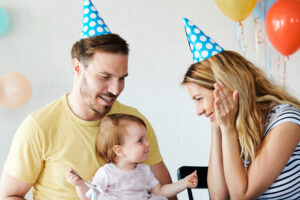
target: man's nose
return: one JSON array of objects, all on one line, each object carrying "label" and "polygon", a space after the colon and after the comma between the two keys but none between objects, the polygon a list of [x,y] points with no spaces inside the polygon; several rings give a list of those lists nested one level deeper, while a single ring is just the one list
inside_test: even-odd
[{"label": "man's nose", "polygon": [[124,87],[124,82],[122,81],[116,80],[112,80],[109,84],[109,89],[108,89],[110,93],[112,93],[114,95],[118,96],[122,91]]}]

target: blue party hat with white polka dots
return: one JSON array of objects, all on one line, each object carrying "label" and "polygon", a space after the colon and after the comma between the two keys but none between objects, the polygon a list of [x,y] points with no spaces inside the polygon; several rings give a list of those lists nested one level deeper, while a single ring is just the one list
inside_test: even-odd
[{"label": "blue party hat with white polka dots", "polygon": [[185,30],[186,34],[189,44],[191,50],[193,54],[193,63],[197,63],[225,50],[220,46],[195,25],[190,22],[187,18],[183,18],[183,19],[185,23]]},{"label": "blue party hat with white polka dots", "polygon": [[101,35],[110,34],[111,32],[108,27],[100,16],[97,10],[91,1],[92,0],[84,0],[83,12],[83,16],[81,32],[81,38],[93,37],[94,36]]}]

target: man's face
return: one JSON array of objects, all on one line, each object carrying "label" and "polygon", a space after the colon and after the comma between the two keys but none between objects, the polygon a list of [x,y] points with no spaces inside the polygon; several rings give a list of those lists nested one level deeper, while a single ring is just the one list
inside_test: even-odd
[{"label": "man's face", "polygon": [[84,68],[80,77],[80,84],[79,82],[81,96],[86,104],[87,104],[88,108],[102,115],[104,115],[109,112],[114,102],[124,88],[125,84],[125,78],[128,74],[128,55],[107,53],[101,52],[97,52],[91,59],[87,68]]}]

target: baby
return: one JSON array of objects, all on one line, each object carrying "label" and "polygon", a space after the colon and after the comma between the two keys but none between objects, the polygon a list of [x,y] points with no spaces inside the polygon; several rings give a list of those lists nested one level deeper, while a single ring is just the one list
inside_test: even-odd
[{"label": "baby", "polygon": [[[189,187],[190,188],[196,187],[198,183],[198,179],[196,171],[184,178],[172,184],[161,185],[155,177],[148,165],[140,164],[148,159],[149,145],[146,139],[146,126],[143,120],[134,116],[126,114],[113,114],[107,116],[102,120],[99,132],[96,139],[96,148],[97,154],[107,162],[103,167],[99,168],[94,177],[92,183],[96,185],[100,193],[97,199],[106,200],[124,199],[128,200],[132,199],[137,200],[165,200],[169,197],[172,197]],[[67,181],[75,186],[78,196],[83,200],[87,199],[86,194],[89,188],[77,174],[74,170],[70,169],[66,174]]]}]

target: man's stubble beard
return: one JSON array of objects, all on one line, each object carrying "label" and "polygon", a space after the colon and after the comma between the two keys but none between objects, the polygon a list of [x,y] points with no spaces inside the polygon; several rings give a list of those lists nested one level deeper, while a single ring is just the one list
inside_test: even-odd
[{"label": "man's stubble beard", "polygon": [[[101,114],[103,116],[105,115],[110,111],[112,106],[103,106],[102,104],[102,109],[100,109],[96,108],[96,105],[92,103],[91,102],[92,97],[91,96],[91,91],[89,87],[88,88],[87,80],[85,76],[86,75],[83,75],[82,84],[81,82],[80,89],[80,93],[82,98],[90,109],[97,113]],[[95,98],[101,98],[96,96]]]}]

